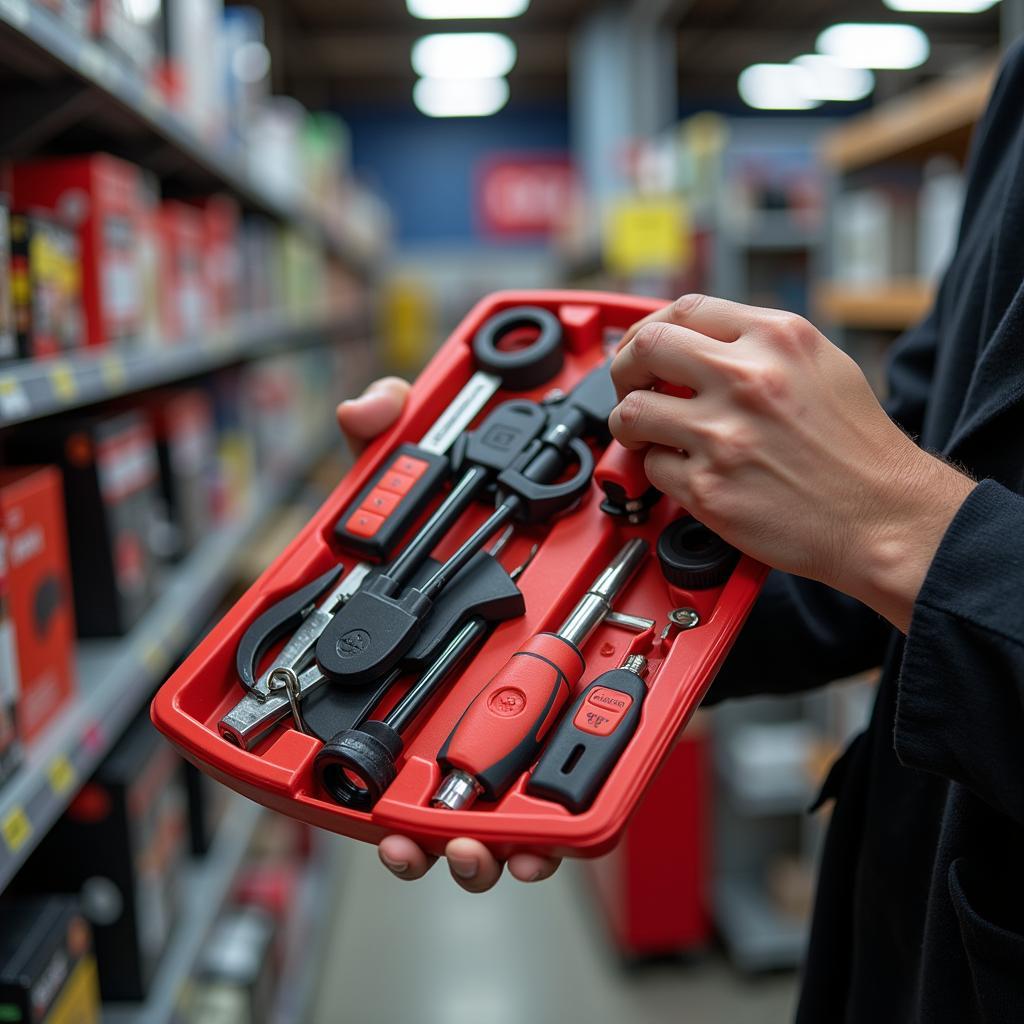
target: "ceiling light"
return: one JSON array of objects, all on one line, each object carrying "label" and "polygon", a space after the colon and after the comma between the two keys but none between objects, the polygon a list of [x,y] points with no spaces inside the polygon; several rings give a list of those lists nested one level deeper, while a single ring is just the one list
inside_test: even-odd
[{"label": "ceiling light", "polygon": [[875,80],[874,74],[866,68],[852,68],[838,62],[835,58],[819,54],[808,54],[796,57],[793,62],[806,72],[806,95],[811,99],[823,101],[858,101],[869,95],[874,88]]},{"label": "ceiling light", "polygon": [[510,18],[518,17],[526,11],[529,5],[529,0],[405,0],[410,14],[421,19],[464,19],[468,20]]},{"label": "ceiling light", "polygon": [[1000,0],[883,0],[886,7],[898,12],[929,13],[968,14],[981,13],[992,8]]},{"label": "ceiling light", "polygon": [[819,101],[809,98],[809,75],[804,69],[794,64],[778,64],[763,63],[750,66],[740,74],[738,84],[740,95],[749,106],[759,109],[792,110],[802,110],[811,109],[819,105]]},{"label": "ceiling light", "polygon": [[504,107],[509,97],[509,87],[505,78],[493,78],[464,79],[440,78],[420,78],[413,88],[413,100],[418,110],[429,117],[479,117],[492,115]]},{"label": "ceiling light", "polygon": [[508,73],[515,64],[517,54],[515,45],[509,37],[500,33],[441,33],[424,36],[414,43],[411,55],[412,67],[423,78],[452,79],[498,78]]},{"label": "ceiling light", "polygon": [[848,67],[884,69],[907,69],[919,66],[927,60],[930,50],[928,37],[922,30],[912,25],[896,24],[840,23],[825,29],[818,37],[816,47],[819,52],[832,57]]}]

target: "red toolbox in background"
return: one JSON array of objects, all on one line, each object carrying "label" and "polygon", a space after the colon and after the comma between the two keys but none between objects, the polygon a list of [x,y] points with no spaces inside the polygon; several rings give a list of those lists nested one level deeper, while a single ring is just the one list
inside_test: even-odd
[{"label": "red toolbox in background", "polygon": [[73,610],[60,471],[50,466],[0,470],[0,512],[7,537],[9,604],[13,625],[20,685],[16,708],[17,735],[28,742],[38,735],[75,692],[74,655],[75,624]]},{"label": "red toolbox in background", "polygon": [[711,936],[708,897],[710,853],[710,786],[708,737],[703,731],[691,728],[676,746],[635,811],[619,845],[605,857],[585,863],[586,877],[616,948],[624,957],[637,958],[680,953],[705,945]]},{"label": "red toolbox in background", "polygon": [[139,338],[142,332],[143,313],[139,275],[139,245],[142,211],[142,177],[138,167],[104,153],[15,163],[12,169],[12,208],[15,212],[44,213],[76,230],[80,252],[86,343],[91,346]]}]

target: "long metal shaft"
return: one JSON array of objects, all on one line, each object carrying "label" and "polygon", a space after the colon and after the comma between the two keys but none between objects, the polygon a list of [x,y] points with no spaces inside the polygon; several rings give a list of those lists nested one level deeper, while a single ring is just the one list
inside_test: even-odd
[{"label": "long metal shaft", "polygon": [[643,561],[648,551],[648,544],[640,538],[634,538],[625,545],[598,576],[558,630],[557,635],[570,642],[578,648],[583,646],[596,628],[611,610],[612,601],[629,582]]}]

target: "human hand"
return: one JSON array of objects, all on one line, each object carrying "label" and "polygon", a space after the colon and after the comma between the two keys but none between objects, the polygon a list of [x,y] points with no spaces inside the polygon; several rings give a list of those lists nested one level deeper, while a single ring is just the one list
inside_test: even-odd
[{"label": "human hand", "polygon": [[[371,383],[364,393],[357,398],[341,403],[337,410],[338,422],[350,446],[357,452],[378,435],[390,428],[400,416],[409,391],[409,383],[397,377],[386,377]],[[459,837],[448,842],[445,853],[452,876],[461,887],[471,892],[482,892],[492,887],[499,879],[504,867],[481,842]],[[427,855],[414,841],[399,835],[390,835],[381,840],[378,851],[381,862],[399,878],[410,880],[422,877],[438,858]],[[558,866],[558,860],[528,854],[518,854],[509,859],[509,873],[523,882],[537,881],[550,876]]]},{"label": "human hand", "polygon": [[[689,294],[635,325],[625,336],[611,371],[620,402],[609,419],[613,435],[628,448],[648,448],[644,464],[650,482],[682,503],[697,518],[739,549],[777,568],[818,580],[859,598],[904,631],[908,628],[913,604],[942,536],[975,481],[922,450],[888,418],[856,363],[798,315]],[[693,388],[693,398],[680,398],[649,390],[659,383]]]}]

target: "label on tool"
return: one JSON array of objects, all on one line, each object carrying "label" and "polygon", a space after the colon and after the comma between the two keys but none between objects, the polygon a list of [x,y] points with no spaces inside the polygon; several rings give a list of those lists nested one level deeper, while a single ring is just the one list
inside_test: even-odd
[{"label": "label on tool", "polygon": [[495,393],[500,385],[500,381],[496,376],[478,371],[470,379],[438,419],[418,443],[418,447],[435,454],[443,454],[449,450],[456,440]]}]

